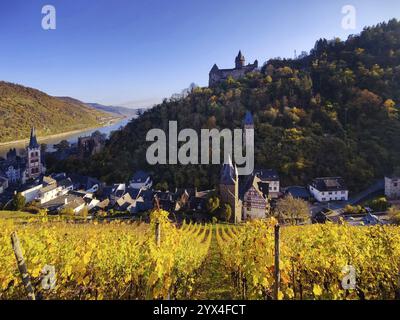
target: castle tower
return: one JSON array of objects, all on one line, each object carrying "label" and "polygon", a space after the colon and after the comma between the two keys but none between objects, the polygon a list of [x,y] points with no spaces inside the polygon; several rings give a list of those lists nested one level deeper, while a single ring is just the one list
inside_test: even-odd
[{"label": "castle tower", "polygon": [[40,176],[42,172],[41,153],[40,146],[37,141],[36,134],[34,126],[31,130],[30,140],[29,144],[27,148],[27,178],[30,179],[34,179]]},{"label": "castle tower", "polygon": [[239,177],[236,166],[233,165],[232,161],[230,155],[228,163],[224,164],[221,171],[220,184],[220,192],[221,202],[229,204],[232,210],[232,216],[231,220],[235,223],[240,223],[242,220],[242,216],[241,203],[239,197]]},{"label": "castle tower", "polygon": [[235,63],[236,69],[240,69],[244,67],[245,65],[245,59],[240,50],[238,54],[238,55],[235,60]]}]

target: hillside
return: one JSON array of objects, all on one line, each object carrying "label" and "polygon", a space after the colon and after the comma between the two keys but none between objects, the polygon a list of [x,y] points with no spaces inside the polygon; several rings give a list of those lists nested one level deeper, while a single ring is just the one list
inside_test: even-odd
[{"label": "hillside", "polygon": [[101,111],[106,112],[120,116],[129,117],[129,118],[134,117],[136,117],[141,109],[133,109],[125,107],[115,106],[107,106],[96,103],[85,103],[91,107]]},{"label": "hillside", "polygon": [[87,106],[76,100],[72,99],[66,100],[52,97],[38,90],[11,83],[0,81],[0,143],[28,138],[31,126],[35,126],[39,136],[44,136],[92,127],[99,126],[106,121],[114,116]]},{"label": "hillside", "polygon": [[[278,170],[284,185],[308,183],[315,176],[343,176],[353,192],[365,187],[375,179],[391,173],[400,165],[400,124],[398,110],[400,99],[400,22],[392,20],[373,27],[368,27],[359,35],[350,37],[345,41],[320,39],[307,56],[297,60],[274,59],[266,62],[260,72],[251,73],[239,81],[231,79],[214,88],[194,88],[190,94],[179,99],[170,99],[148,111],[111,137],[105,150],[86,163],[69,161],[68,168],[100,177],[107,181],[125,181],[138,168],[152,171],[156,182],[167,182],[170,187],[183,186],[213,187],[218,181],[220,166],[148,166],[144,155],[149,144],[145,142],[146,133],[152,128],[168,129],[168,120],[178,120],[179,129],[192,128],[196,130],[203,128],[240,128],[247,109],[253,113],[256,127],[255,156],[257,167],[274,168]],[[60,168],[66,168],[65,164],[60,164]]]}]

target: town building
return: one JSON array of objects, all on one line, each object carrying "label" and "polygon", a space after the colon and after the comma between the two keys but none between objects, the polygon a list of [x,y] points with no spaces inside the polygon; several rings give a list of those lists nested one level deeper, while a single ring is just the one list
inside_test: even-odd
[{"label": "town building", "polygon": [[270,211],[269,198],[268,200],[269,190],[269,184],[263,182],[254,174],[247,178],[246,182],[243,187],[241,191],[242,209],[242,217],[244,220],[255,219],[265,219]]},{"label": "town building", "polygon": [[386,197],[390,200],[395,200],[400,199],[400,176],[387,176],[389,177],[385,177],[385,193]]},{"label": "town building", "polygon": [[268,185],[269,196],[271,199],[275,199],[279,197],[280,195],[280,179],[278,174],[276,170],[270,169],[257,169],[259,170],[255,170],[255,175],[259,178],[261,182]]},{"label": "town building", "polygon": [[315,199],[319,202],[340,201],[348,201],[349,191],[343,179],[339,177],[327,177],[325,178],[317,178],[313,180],[309,187],[310,192]]},{"label": "town building", "polygon": [[223,81],[225,81],[230,77],[236,80],[244,77],[248,73],[256,71],[258,68],[258,61],[256,60],[251,64],[245,65],[245,59],[240,50],[235,60],[235,68],[231,69],[219,69],[215,63],[209,74],[209,86],[211,87],[216,85]]}]

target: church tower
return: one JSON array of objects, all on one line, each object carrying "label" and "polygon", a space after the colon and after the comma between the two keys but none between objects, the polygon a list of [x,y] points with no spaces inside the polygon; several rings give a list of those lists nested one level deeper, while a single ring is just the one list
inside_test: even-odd
[{"label": "church tower", "polygon": [[240,50],[238,54],[238,55],[235,60],[235,63],[236,69],[240,69],[244,67],[245,65],[245,59]]},{"label": "church tower", "polygon": [[239,198],[239,176],[237,170],[236,165],[234,166],[232,162],[230,155],[228,163],[224,164],[221,171],[220,184],[220,195],[222,203],[229,204],[232,210],[232,215],[231,220],[235,223],[240,223],[242,220],[242,215],[241,202]]},{"label": "church tower", "polygon": [[249,130],[254,130],[254,122],[253,117],[251,113],[252,112],[247,111],[244,119],[243,126],[243,146],[246,146],[246,129]]},{"label": "church tower", "polygon": [[30,140],[29,144],[27,148],[27,178],[30,179],[34,179],[40,176],[42,173],[43,167],[42,169],[41,154],[40,145],[38,144],[36,136],[35,128],[33,127],[31,130]]}]

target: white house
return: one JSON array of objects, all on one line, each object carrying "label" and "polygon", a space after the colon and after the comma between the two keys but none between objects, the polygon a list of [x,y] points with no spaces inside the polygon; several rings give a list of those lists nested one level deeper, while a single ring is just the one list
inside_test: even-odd
[{"label": "white house", "polygon": [[147,190],[151,188],[153,184],[151,177],[147,172],[140,170],[133,175],[133,176],[130,182],[130,188],[136,189],[140,189]]},{"label": "white house", "polygon": [[25,197],[26,203],[29,203],[33,201],[39,197],[40,191],[43,187],[43,184],[39,184],[37,185],[31,186],[20,193]]},{"label": "white house", "polygon": [[41,188],[39,192],[38,199],[39,200],[41,204],[43,204],[52,200],[58,197],[60,194],[62,190],[62,187],[57,185],[58,184],[52,184],[45,187]]},{"label": "white house", "polygon": [[391,200],[400,199],[400,176],[391,176],[389,177],[385,177],[385,194],[387,198]]},{"label": "white house", "polygon": [[348,188],[347,188],[343,179],[339,177],[328,177],[324,178],[315,178],[309,186],[309,191],[318,202],[341,201],[347,201],[349,194]]}]

